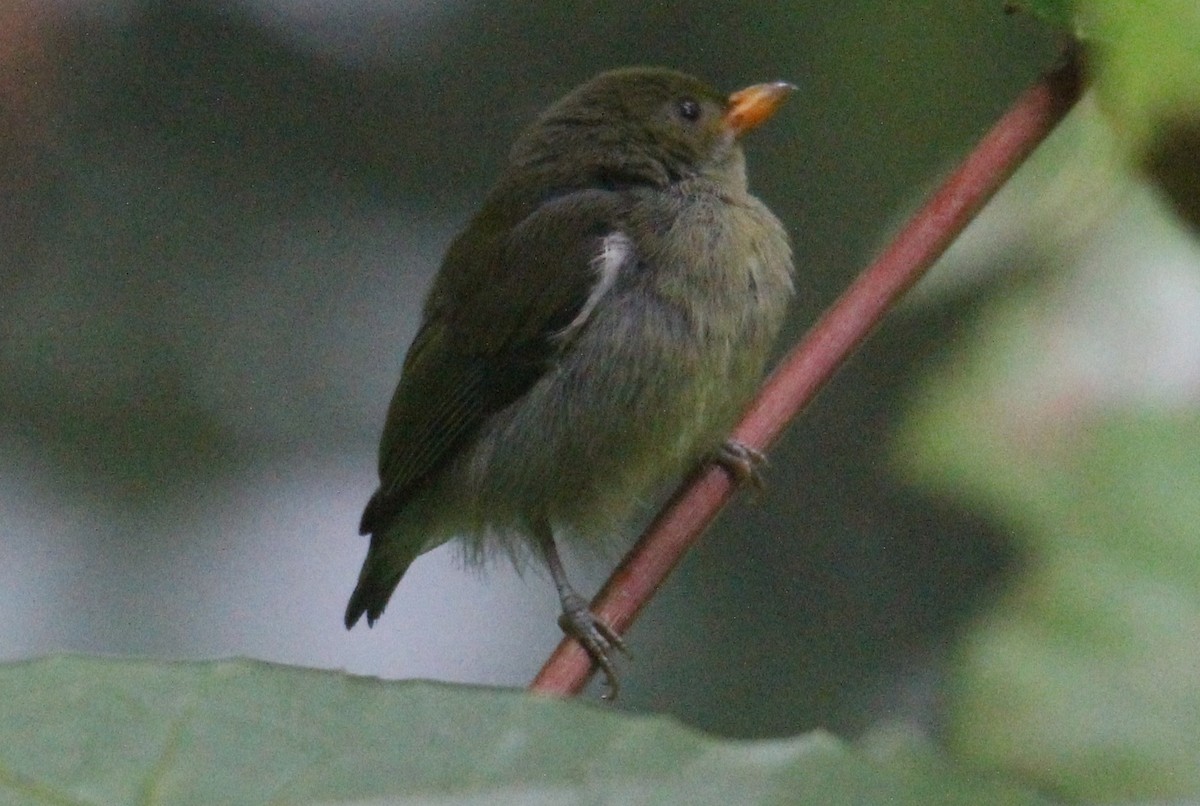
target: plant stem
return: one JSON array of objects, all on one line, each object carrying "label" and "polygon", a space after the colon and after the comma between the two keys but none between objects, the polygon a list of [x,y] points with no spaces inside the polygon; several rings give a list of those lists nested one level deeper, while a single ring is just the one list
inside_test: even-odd
[{"label": "plant stem", "polygon": [[[1070,110],[1082,92],[1078,61],[1069,57],[1065,64],[1027,89],[880,255],[836,301],[774,370],[732,436],[752,449],[765,450],[813,398],[902,296],[936,261],[985,204]],[[592,611],[619,633],[624,633],[684,555],[730,499],[735,487],[727,471],[712,463],[690,476],[668,501],[592,602]],[[579,693],[593,672],[586,652],[572,639],[563,639],[529,687],[532,692],[564,696]]]}]

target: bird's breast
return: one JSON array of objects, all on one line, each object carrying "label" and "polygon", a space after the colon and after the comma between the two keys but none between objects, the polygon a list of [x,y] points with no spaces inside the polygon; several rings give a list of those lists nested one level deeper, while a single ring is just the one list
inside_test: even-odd
[{"label": "bird's breast", "polygon": [[618,423],[635,414],[641,427],[658,435],[659,447],[683,460],[714,447],[732,425],[760,379],[768,352],[781,324],[792,289],[790,250],[785,232],[774,216],[750,196],[745,203],[732,203],[713,193],[655,200],[658,208],[643,212],[650,220],[632,220],[619,238],[605,238],[604,244],[619,243],[620,264],[615,278],[598,271],[597,287],[605,290],[589,314],[593,320],[570,363],[591,375],[594,398],[609,401],[605,416]]},{"label": "bird's breast", "polygon": [[638,265],[628,264],[630,285],[640,285],[665,306],[674,308],[688,326],[685,330],[700,343],[718,347],[733,342],[752,349],[762,341],[770,342],[778,329],[792,291],[790,243],[782,226],[764,205],[748,195],[731,198],[721,194],[700,192],[660,198],[654,217],[658,226],[634,226],[633,231],[643,236],[632,243]]}]

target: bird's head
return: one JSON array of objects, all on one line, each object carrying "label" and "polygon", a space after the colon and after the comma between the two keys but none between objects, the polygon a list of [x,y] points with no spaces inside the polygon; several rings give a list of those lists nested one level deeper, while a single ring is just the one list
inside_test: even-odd
[{"label": "bird's head", "polygon": [[541,173],[553,183],[615,185],[662,185],[701,174],[744,183],[744,166],[738,138],[772,116],[795,87],[782,81],[755,85],[726,96],[688,74],[661,68],[626,68],[603,73],[576,88],[551,106],[516,140],[511,157],[511,169]]}]

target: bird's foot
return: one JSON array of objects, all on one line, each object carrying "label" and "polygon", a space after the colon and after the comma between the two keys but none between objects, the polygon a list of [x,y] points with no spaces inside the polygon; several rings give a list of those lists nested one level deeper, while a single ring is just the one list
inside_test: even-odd
[{"label": "bird's foot", "polygon": [[563,611],[558,619],[558,624],[565,634],[577,640],[587,652],[593,662],[605,675],[607,690],[601,698],[614,701],[619,691],[619,683],[613,663],[614,650],[629,655],[625,642],[613,628],[590,610],[585,600],[574,594],[568,594],[562,598]]},{"label": "bird's foot", "polygon": [[760,492],[766,487],[760,469],[767,464],[767,457],[760,451],[734,439],[727,439],[717,451],[713,459],[727,470],[739,487],[748,483]]}]

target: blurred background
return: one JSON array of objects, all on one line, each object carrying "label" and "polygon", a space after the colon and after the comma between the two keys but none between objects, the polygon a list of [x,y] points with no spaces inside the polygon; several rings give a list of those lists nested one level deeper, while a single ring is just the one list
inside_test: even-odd
[{"label": "blurred background", "polygon": [[[639,62],[682,68],[730,90],[761,80],[791,79],[802,91],[747,144],[752,186],[788,226],[794,240],[800,290],[781,349],[800,335],[910,210],[1031,81],[1057,61],[1055,32],[990,0],[755,4],[731,0],[679,3],[266,0],[157,2],[2,0],[0,14],[0,659],[67,651],[179,658],[242,656],[391,677],[524,686],[559,639],[553,586],[537,573],[464,569],[450,548],[417,561],[374,630],[344,631],[340,617],[367,546],[355,526],[373,486],[377,436],[427,286],[445,246],[495,177],[513,135],[544,105],[599,70]],[[1180,231],[1167,206],[1117,171],[1094,110],[1081,109],[896,316],[889,320],[772,453],[766,493],[733,504],[633,630],[620,707],[671,713],[694,725],[737,736],[787,735],[821,726],[851,737],[882,719],[908,719],[941,730],[947,676],[977,620],[1011,592],[1031,559],[1025,521],[986,495],[964,495],[938,473],[955,463],[936,447],[970,442],[946,425],[1016,424],[997,444],[1045,445],[1045,423],[1078,422],[1098,401],[1189,406],[1200,386],[1200,300],[1194,239]],[[983,405],[938,413],[987,346],[1009,385]],[[1124,267],[1150,244],[1167,249],[1162,272],[1130,278]],[[572,558],[575,584],[591,592],[607,572],[603,562]]]}]

